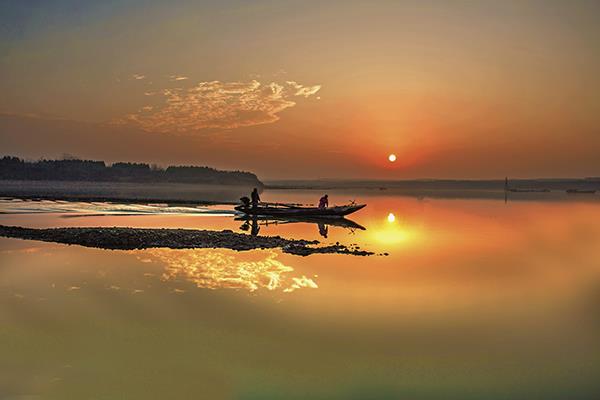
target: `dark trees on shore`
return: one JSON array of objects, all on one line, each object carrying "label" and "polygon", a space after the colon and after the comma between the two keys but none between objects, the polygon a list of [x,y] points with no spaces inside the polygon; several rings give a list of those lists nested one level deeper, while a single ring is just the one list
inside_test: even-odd
[{"label": "dark trees on shore", "polygon": [[72,159],[28,161],[23,160],[17,157],[7,156],[0,158],[0,180],[46,180],[69,181],[108,181],[131,182],[167,182],[263,186],[254,173],[239,171],[223,171],[208,167],[188,166],[170,166],[165,169],[143,163],[120,162],[109,165],[102,161]]}]

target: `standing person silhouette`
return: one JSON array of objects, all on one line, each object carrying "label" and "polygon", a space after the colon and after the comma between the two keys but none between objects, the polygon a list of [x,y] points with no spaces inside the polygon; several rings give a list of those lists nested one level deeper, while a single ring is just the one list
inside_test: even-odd
[{"label": "standing person silhouette", "polygon": [[252,207],[253,209],[257,208],[259,201],[260,203],[260,197],[257,188],[254,188],[251,194],[251,199]]}]

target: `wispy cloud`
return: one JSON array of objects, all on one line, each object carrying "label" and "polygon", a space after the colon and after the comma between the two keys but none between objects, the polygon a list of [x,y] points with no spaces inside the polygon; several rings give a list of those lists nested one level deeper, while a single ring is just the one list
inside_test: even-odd
[{"label": "wispy cloud", "polygon": [[305,86],[301,85],[294,81],[287,81],[286,83],[292,87],[296,91],[295,94],[297,96],[302,96],[306,98],[307,98],[319,91],[321,87],[320,85],[309,86]]},{"label": "wispy cloud", "polygon": [[273,82],[265,84],[253,80],[248,82],[223,82],[217,81],[201,82],[190,88],[180,88],[166,89],[158,93],[162,95],[164,102],[151,108],[143,107],[137,112],[127,115],[118,122],[123,123],[132,123],[147,131],[154,132],[168,132],[179,133],[192,132],[207,128],[231,129],[241,127],[272,123],[279,119],[278,114],[284,110],[296,105],[295,98],[300,97],[307,98],[320,91],[321,85],[305,86],[293,81],[289,81],[283,84]]},{"label": "wispy cloud", "polygon": [[172,81],[180,81],[189,79],[189,78],[185,76],[172,75],[168,78]]},{"label": "wispy cloud", "polygon": [[146,78],[146,76],[141,74],[134,74],[133,73],[132,78],[136,80],[141,80]]}]

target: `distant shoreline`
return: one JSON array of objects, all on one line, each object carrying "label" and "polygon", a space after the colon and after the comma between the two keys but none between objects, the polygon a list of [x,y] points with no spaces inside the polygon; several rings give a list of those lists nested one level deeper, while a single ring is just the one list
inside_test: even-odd
[{"label": "distant shoreline", "polygon": [[[317,179],[315,180],[265,180],[265,189],[278,190],[295,190],[302,189],[306,190],[319,189],[405,189],[454,190],[458,189],[467,190],[480,190],[505,191],[505,179],[464,180],[458,179],[420,179],[398,180],[369,180],[359,179],[355,180],[337,179]],[[600,190],[600,176],[591,178],[547,178],[525,179],[509,179],[509,188],[520,189],[547,189],[551,190],[584,189],[593,189]]]},{"label": "distant shoreline", "polygon": [[[265,189],[273,191],[313,191],[321,193],[326,192],[368,197],[373,196],[396,196],[415,197],[421,199],[427,198],[450,199],[481,199],[511,201],[595,201],[600,200],[600,178],[545,178],[543,179],[519,179],[509,180],[509,186],[505,188],[505,180],[451,180],[447,179],[395,180],[330,180],[326,179],[318,180],[273,180],[265,182]],[[567,193],[567,189],[579,191],[597,191],[597,194]]]},{"label": "distant shoreline", "polygon": [[251,186],[220,185],[175,183],[136,183],[114,182],[64,181],[34,181],[0,180],[0,197],[33,200],[74,201],[91,202],[147,203],[162,203],[182,205],[186,204],[195,205],[237,204],[241,196],[247,195],[253,190]]},{"label": "distant shoreline", "polygon": [[[461,199],[482,199],[512,201],[595,201],[600,200],[600,179],[546,179],[542,180],[509,180],[510,188],[515,191],[504,191],[504,180],[486,180],[476,181],[442,180],[382,181],[340,181],[319,180],[311,181],[268,181],[264,189],[274,192],[279,191],[294,191],[337,192],[355,199],[376,196],[398,196],[422,198]],[[74,201],[89,202],[108,202],[132,204],[160,203],[178,205],[197,205],[238,204],[240,197],[248,195],[254,187],[244,186],[180,183],[143,183],[119,182],[0,180],[0,197],[30,200]],[[569,194],[565,191],[574,188],[580,190],[597,190],[597,194]]]}]

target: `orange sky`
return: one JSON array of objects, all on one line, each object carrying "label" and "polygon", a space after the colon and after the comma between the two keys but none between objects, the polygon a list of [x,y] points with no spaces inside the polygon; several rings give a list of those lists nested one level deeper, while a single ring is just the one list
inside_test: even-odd
[{"label": "orange sky", "polygon": [[[472,2],[420,1],[389,2],[225,1],[203,4],[195,2],[127,2],[120,4],[60,0],[40,2],[3,2],[0,8],[2,34],[0,41],[0,152],[29,158],[58,157],[65,153],[109,161],[126,160],[165,164],[206,164],[221,168],[251,170],[264,179],[329,177],[393,179],[434,177],[445,178],[484,178],[600,175],[600,28],[597,22],[600,3],[588,1],[563,2],[559,1]],[[398,154],[397,163],[386,162],[388,153]]]}]

